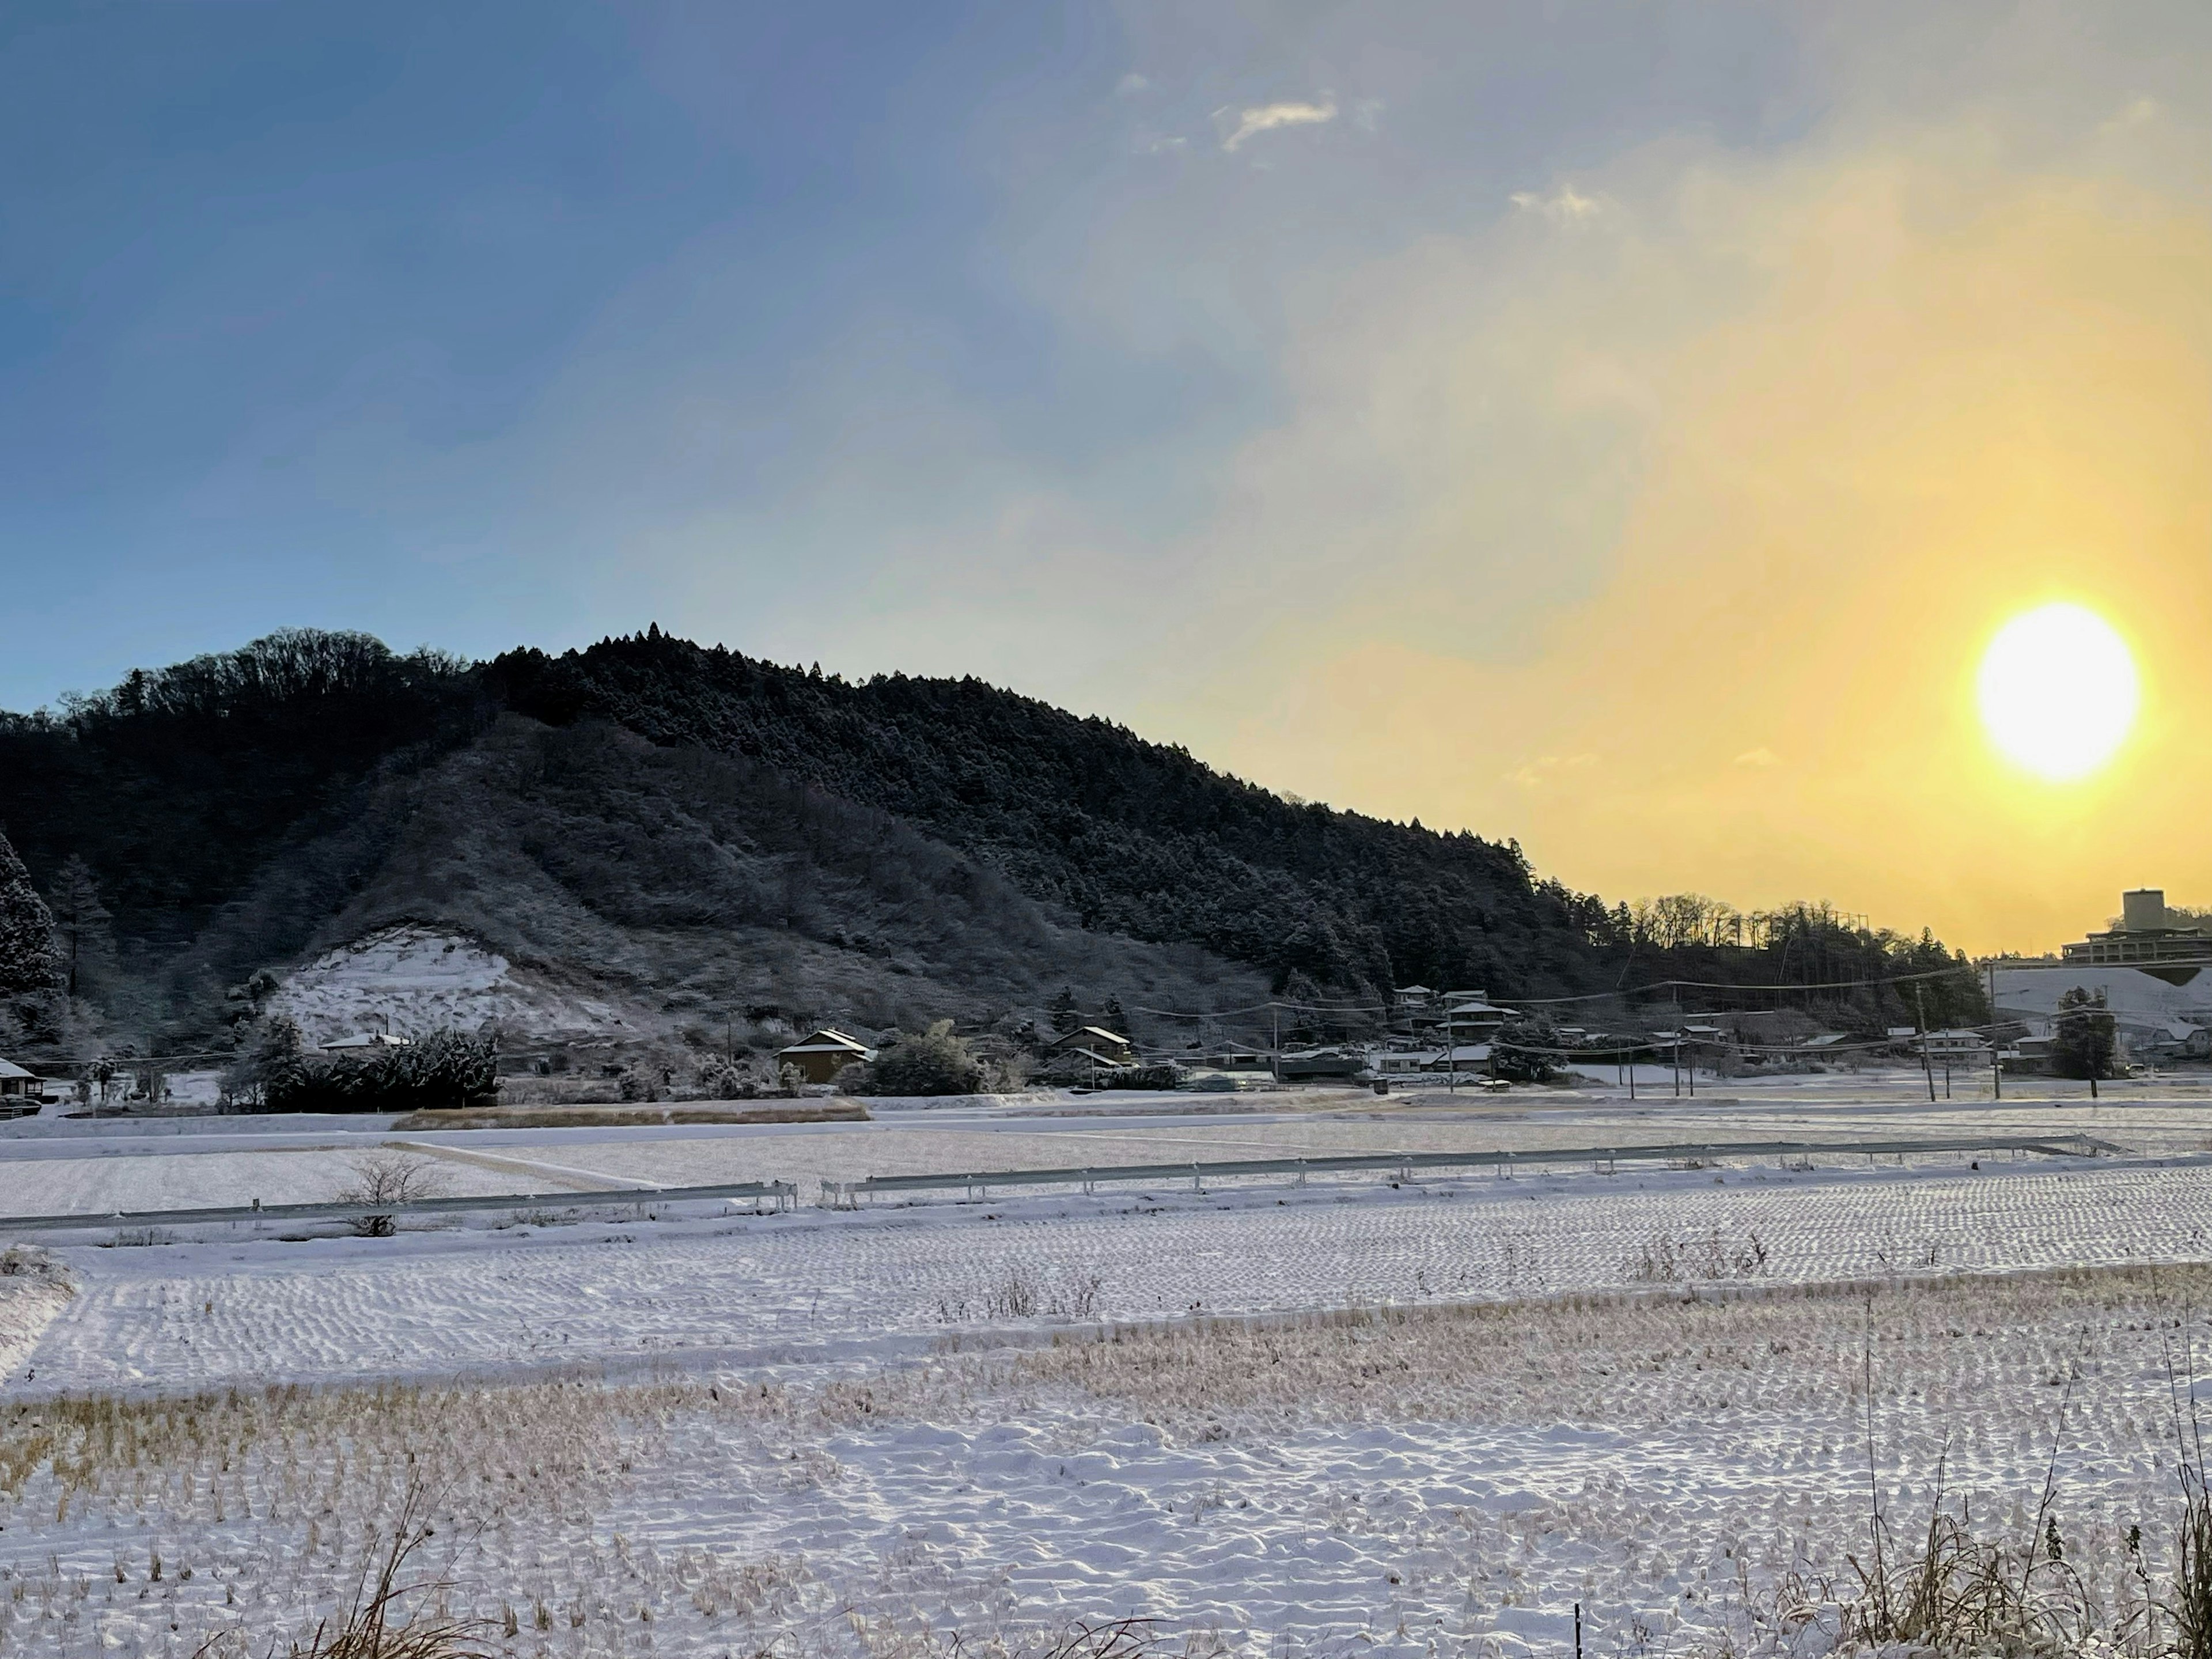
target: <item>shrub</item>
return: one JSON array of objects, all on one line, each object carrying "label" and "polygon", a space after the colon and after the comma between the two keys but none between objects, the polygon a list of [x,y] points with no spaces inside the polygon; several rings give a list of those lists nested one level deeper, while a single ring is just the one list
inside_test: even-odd
[{"label": "shrub", "polygon": [[[400,1206],[416,1200],[437,1195],[445,1189],[441,1172],[426,1158],[373,1154],[355,1161],[356,1182],[336,1194],[335,1201],[344,1204]],[[381,1237],[392,1236],[395,1218],[389,1212],[376,1212],[359,1217],[352,1223],[355,1231],[363,1237]]]},{"label": "shrub", "polygon": [[1561,1074],[1557,1051],[1562,1047],[1559,1033],[1548,1020],[1518,1020],[1505,1024],[1492,1045],[1493,1074],[1510,1082],[1528,1084],[1549,1082]]},{"label": "shrub", "polygon": [[837,1085],[842,1093],[892,1096],[940,1096],[984,1092],[987,1068],[972,1053],[967,1042],[953,1033],[951,1020],[942,1020],[919,1034],[899,1031],[881,1047],[875,1061],[848,1065],[838,1073]]},{"label": "shrub", "polygon": [[431,1032],[404,1047],[371,1050],[361,1056],[321,1057],[276,1047],[257,1070],[260,1109],[273,1112],[386,1112],[454,1108],[490,1103],[497,1095],[496,1049],[493,1041],[454,1031]]},{"label": "shrub", "polygon": [[1182,1083],[1184,1075],[1181,1068],[1170,1061],[1123,1068],[1111,1076],[1111,1086],[1122,1089],[1146,1090],[1174,1090]]}]

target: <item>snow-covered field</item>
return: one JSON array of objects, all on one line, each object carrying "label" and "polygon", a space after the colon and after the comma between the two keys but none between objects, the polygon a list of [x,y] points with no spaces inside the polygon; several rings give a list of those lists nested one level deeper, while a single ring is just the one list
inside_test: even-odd
[{"label": "snow-covered field", "polygon": [[2085,1133],[2139,1154],[2188,1155],[2212,1148],[2212,1102],[2132,1094],[2105,1101],[2030,1099],[1936,1104],[1830,1099],[1817,1092],[1772,1099],[1724,1097],[1648,1104],[1537,1095],[1389,1103],[1342,1092],[1288,1098],[1297,1109],[1165,1116],[1136,1101],[1060,1117],[1035,1112],[885,1113],[873,1122],[787,1125],[710,1125],[396,1132],[388,1120],[206,1118],[161,1121],[35,1120],[0,1127],[0,1216],[321,1201],[348,1183],[361,1154],[395,1138],[439,1160],[448,1190],[459,1194],[784,1180],[798,1182],[811,1201],[823,1184],[878,1174],[1081,1166],[1374,1152],[1561,1148],[1704,1140]]},{"label": "snow-covered field", "polygon": [[[566,1212],[362,1238],[282,1239],[276,1229],[115,1249],[79,1241],[0,1260],[0,1651],[189,1655],[215,1630],[242,1628],[257,1654],[339,1602],[412,1485],[429,1494],[449,1605],[490,1619],[489,1644],[523,1656],[647,1651],[896,1656],[1038,1645],[1071,1621],[1146,1613],[1176,1649],[1292,1655],[1564,1652],[1581,1601],[1592,1653],[1756,1651],[1781,1578],[1847,1580],[1867,1528],[1869,1373],[1876,1483],[1903,1527],[1923,1519],[1936,1456],[1986,1532],[2025,1537],[2056,1443],[2063,1547],[2106,1614],[2135,1604],[2129,1526],[2162,1573],[2174,1514],[2172,1381],[2212,1291],[2212,1161],[2187,1103],[2100,1109],[2098,1133],[2162,1157],[1800,1170],[1751,1166],[1237,1188],[651,1220],[623,1199],[581,1194]],[[633,1179],[746,1179],[765,1158],[853,1173],[1398,1146],[1749,1139],[1769,1131],[1718,1103],[1653,1122],[1601,1109],[1464,1116],[888,1123],[759,1133],[521,1132],[453,1138],[477,1158]],[[325,1181],[384,1136],[285,1126],[260,1146],[21,1143],[0,1148],[1,1208],[57,1192],[228,1194],[234,1182]],[[511,1190],[505,1169],[440,1158],[454,1190]],[[2007,1105],[2033,1129],[2078,1127],[2063,1109]],[[1788,1638],[1818,1651],[1832,1612]],[[1833,1133],[1891,1133],[1856,1116]]]}]

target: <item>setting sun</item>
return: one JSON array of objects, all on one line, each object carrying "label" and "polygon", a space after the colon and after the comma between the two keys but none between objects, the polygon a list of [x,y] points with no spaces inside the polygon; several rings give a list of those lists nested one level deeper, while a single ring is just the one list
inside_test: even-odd
[{"label": "setting sun", "polygon": [[1978,675],[1978,702],[1983,721],[1995,744],[2011,760],[2047,781],[2063,781],[2081,778],[2103,765],[2124,740],[2136,718],[2139,693],[2136,666],[2126,643],[2105,619],[2079,605],[2054,602],[2014,617],[1996,632],[1984,656]]}]

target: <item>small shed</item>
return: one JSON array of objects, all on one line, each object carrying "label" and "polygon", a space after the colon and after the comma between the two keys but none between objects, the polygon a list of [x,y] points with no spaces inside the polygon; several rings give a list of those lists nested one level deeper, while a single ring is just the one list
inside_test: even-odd
[{"label": "small shed", "polygon": [[821,1028],[777,1052],[778,1066],[792,1066],[806,1083],[830,1083],[848,1063],[872,1060],[876,1052],[854,1037],[831,1028]]},{"label": "small shed", "polygon": [[1051,1048],[1054,1054],[1082,1049],[1094,1054],[1101,1063],[1117,1065],[1133,1065],[1137,1058],[1133,1045],[1127,1037],[1099,1026],[1085,1026],[1069,1032],[1055,1040]]}]

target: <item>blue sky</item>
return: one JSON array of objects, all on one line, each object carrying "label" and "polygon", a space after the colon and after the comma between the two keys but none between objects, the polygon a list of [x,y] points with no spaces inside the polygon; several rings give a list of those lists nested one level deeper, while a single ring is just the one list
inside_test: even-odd
[{"label": "blue sky", "polygon": [[[356,629],[474,655],[661,627],[786,662],[979,676],[1137,729],[1304,796],[1521,839],[1541,866],[1609,893],[1709,889],[1746,904],[1823,895],[1976,941],[2042,945],[2106,914],[2112,886],[2166,880],[2203,801],[2164,799],[2212,712],[2212,137],[2203,110],[2212,14],[2194,0],[1874,0],[1845,7],[1706,0],[1045,5],[24,4],[0,20],[0,707],[20,709],[289,624]],[[2144,669],[2144,717],[2126,756],[2061,802],[2002,774],[1972,721],[1972,660],[2008,614],[2055,598],[2120,619]]]},{"label": "blue sky", "polygon": [[[909,605],[961,524],[1043,491],[1123,540],[1167,539],[1212,510],[1224,459],[1282,410],[1275,370],[1287,283],[1510,212],[1510,195],[1659,133],[1692,128],[1741,144],[1784,136],[1809,115],[1796,41],[1764,6],[1534,9],[532,4],[11,6],[0,35],[0,131],[9,170],[0,228],[0,537],[13,643],[0,661],[0,706],[20,708],[289,623],[356,627],[476,653],[661,623],[749,648],[872,666],[955,667],[955,654],[883,631],[862,646],[849,619]],[[969,638],[977,672],[1029,678],[1030,649]],[[1233,137],[1243,110],[1330,112]],[[1001,586],[1085,579],[1050,561]]]}]

